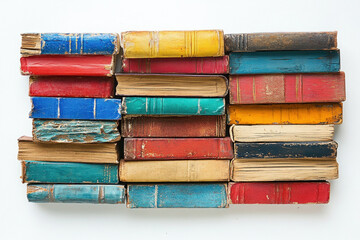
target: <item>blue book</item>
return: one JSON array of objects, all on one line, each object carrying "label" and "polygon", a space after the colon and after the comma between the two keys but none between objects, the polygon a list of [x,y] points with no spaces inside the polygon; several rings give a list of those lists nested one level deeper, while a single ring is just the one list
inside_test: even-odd
[{"label": "blue book", "polygon": [[225,114],[225,102],[224,98],[176,98],[166,97],[123,97],[123,114],[134,115],[221,115]]},{"label": "blue book", "polygon": [[48,55],[62,54],[72,54],[85,55],[89,54],[108,55],[118,54],[120,47],[119,35],[116,33],[35,33],[29,34],[22,34],[22,39],[21,54],[31,55],[50,54]]},{"label": "blue book", "polygon": [[224,208],[228,207],[227,196],[227,184],[220,183],[208,184],[196,184],[189,183],[185,184],[153,184],[139,185],[131,184],[127,185],[127,207],[132,208]]},{"label": "blue book", "polygon": [[29,202],[42,203],[98,203],[117,204],[121,204],[125,202],[125,189],[123,185],[109,185],[87,184],[27,184],[27,197]]},{"label": "blue book", "polygon": [[310,73],[333,72],[338,72],[340,69],[340,54],[339,50],[324,50],[320,51],[277,51],[255,52],[230,52],[229,58],[230,74],[260,74],[283,73]]},{"label": "blue book", "polygon": [[99,183],[116,184],[119,182],[118,173],[118,164],[104,164],[82,163],[58,162],[29,161],[22,161],[22,179],[24,183]]},{"label": "blue book", "polygon": [[45,97],[31,97],[32,108],[30,114],[30,118],[55,119],[68,119],[91,120],[117,120],[121,118],[121,99],[88,98],[67,98]]}]

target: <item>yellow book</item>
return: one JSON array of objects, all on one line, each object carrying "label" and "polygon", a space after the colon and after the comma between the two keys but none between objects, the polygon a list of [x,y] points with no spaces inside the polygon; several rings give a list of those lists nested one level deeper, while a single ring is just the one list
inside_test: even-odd
[{"label": "yellow book", "polygon": [[121,160],[119,169],[120,181],[125,182],[210,182],[229,181],[230,174],[229,173],[229,166],[230,160],[165,160],[143,161],[127,161]]},{"label": "yellow book", "polygon": [[306,104],[300,103],[302,104],[287,104],[255,105],[230,105],[228,109],[228,125],[237,124],[308,124],[338,124],[342,123],[342,103],[326,103]]},{"label": "yellow book", "polygon": [[123,49],[124,58],[169,58],[192,57],[211,57],[224,56],[224,34],[222,30],[202,30],[200,31],[135,31],[123,32],[121,35],[121,45]]}]

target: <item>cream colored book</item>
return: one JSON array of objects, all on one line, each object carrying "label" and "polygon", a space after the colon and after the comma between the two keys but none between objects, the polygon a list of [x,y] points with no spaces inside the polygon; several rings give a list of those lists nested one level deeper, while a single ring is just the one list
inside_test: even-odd
[{"label": "cream colored book", "polygon": [[119,169],[120,181],[125,182],[216,182],[229,181],[229,166],[230,160],[168,160],[146,161],[127,161],[121,160]]},{"label": "cream colored book", "polygon": [[246,160],[234,159],[231,163],[231,180],[237,182],[248,182],[255,181],[253,182],[266,181],[306,181],[327,180],[338,179],[338,163],[334,160],[314,160],[292,159],[287,159],[279,160],[281,159],[272,160],[256,159]]},{"label": "cream colored book", "polygon": [[333,140],[334,130],[334,125],[232,125],[230,128],[230,133],[231,139],[235,142],[293,142],[316,141],[329,141]]}]

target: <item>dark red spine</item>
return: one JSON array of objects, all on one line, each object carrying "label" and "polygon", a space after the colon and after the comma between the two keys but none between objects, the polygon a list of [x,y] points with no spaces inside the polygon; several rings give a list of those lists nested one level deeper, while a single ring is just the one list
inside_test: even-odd
[{"label": "dark red spine", "polygon": [[110,77],[96,77],[56,76],[30,76],[29,92],[29,96],[56,97],[82,97],[105,98],[109,98],[114,96],[114,87],[115,83],[114,78]]},{"label": "dark red spine", "polygon": [[307,204],[311,203],[316,204],[325,204],[329,202],[330,190],[330,182],[322,182],[260,182],[254,183],[250,182],[242,183],[230,183],[230,199],[232,204]]}]

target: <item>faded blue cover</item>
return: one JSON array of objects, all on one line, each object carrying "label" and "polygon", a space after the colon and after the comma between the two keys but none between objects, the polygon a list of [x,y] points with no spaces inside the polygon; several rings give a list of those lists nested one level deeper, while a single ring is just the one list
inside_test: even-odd
[{"label": "faded blue cover", "polygon": [[23,161],[22,165],[23,175],[23,182],[34,183],[110,183],[115,184],[119,182],[118,177],[118,164],[100,164],[80,163],[58,162],[29,161]]},{"label": "faded blue cover", "polygon": [[117,120],[121,118],[121,99],[88,98],[67,98],[45,97],[31,97],[32,108],[30,114],[30,118],[51,119],[68,119],[91,120]]},{"label": "faded blue cover", "polygon": [[229,58],[230,74],[255,74],[288,73],[309,73],[332,72],[338,72],[340,69],[340,54],[339,50],[324,50],[322,51],[277,51],[255,52],[233,52],[229,54]]},{"label": "faded blue cover", "polygon": [[129,184],[127,187],[127,207],[132,208],[224,208],[228,206],[227,199],[227,184],[220,183],[210,184],[196,184],[189,183],[185,184],[151,184],[145,185]]},{"label": "faded blue cover", "polygon": [[90,184],[92,185],[84,184],[28,184],[27,189],[27,197],[29,202],[44,203],[98,203],[117,204],[121,204],[125,202],[125,189],[123,185],[98,185]]},{"label": "faded blue cover", "polygon": [[118,34],[108,33],[45,33],[41,33],[41,54],[78,54],[83,55],[87,54],[110,55],[118,53]]},{"label": "faded blue cover", "polygon": [[224,98],[183,98],[144,97],[123,97],[123,114],[134,115],[221,115],[225,114],[225,102]]}]

